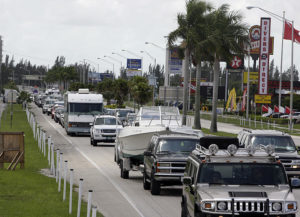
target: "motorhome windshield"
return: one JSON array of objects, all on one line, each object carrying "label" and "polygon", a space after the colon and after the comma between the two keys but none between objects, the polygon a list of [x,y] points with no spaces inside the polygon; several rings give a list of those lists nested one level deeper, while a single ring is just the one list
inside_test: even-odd
[{"label": "motorhome windshield", "polygon": [[103,107],[102,103],[70,103],[70,113],[81,114],[100,114],[102,111]]}]

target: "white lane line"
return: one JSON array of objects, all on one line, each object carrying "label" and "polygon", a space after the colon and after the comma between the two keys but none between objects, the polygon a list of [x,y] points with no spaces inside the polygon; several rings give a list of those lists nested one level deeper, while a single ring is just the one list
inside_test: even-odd
[{"label": "white lane line", "polygon": [[73,143],[69,138],[64,135],[58,130],[57,131],[57,127],[52,124],[43,114],[42,116],[54,129],[70,143],[75,149],[76,150],[87,160],[105,177],[108,179],[108,180],[119,192],[128,202],[141,217],[145,217],[141,211],[139,210],[135,204],[126,193],[122,190],[120,186],[105,173],[99,166],[84,153],[75,145]]}]

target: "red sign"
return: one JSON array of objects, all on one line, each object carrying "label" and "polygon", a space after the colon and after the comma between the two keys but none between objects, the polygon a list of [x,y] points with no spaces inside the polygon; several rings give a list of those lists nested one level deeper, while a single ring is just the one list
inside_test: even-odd
[{"label": "red sign", "polygon": [[268,82],[269,62],[269,47],[270,33],[270,29],[271,19],[269,18],[261,18],[261,22],[260,41],[260,47],[259,66],[259,77],[258,94],[263,95],[269,94],[268,93]]}]

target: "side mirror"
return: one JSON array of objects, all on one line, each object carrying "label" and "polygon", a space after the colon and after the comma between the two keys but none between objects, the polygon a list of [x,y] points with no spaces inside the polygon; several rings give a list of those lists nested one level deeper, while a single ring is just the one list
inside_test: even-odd
[{"label": "side mirror", "polygon": [[296,146],[296,149],[299,153],[300,149],[300,146]]},{"label": "side mirror", "polygon": [[188,186],[192,185],[192,177],[183,177],[182,179],[182,183],[185,185],[190,185]]},{"label": "side mirror", "polygon": [[152,156],[152,152],[150,151],[145,151],[144,154],[144,156]]},{"label": "side mirror", "polygon": [[139,126],[139,122],[137,122],[136,121],[135,126]]},{"label": "side mirror", "polygon": [[300,187],[300,179],[298,178],[291,178],[291,186],[295,188],[296,187]]}]

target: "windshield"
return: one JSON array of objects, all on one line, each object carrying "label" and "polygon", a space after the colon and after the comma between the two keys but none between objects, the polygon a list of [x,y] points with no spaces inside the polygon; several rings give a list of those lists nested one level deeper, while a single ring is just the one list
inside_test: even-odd
[{"label": "windshield", "polygon": [[181,139],[177,138],[175,139],[161,139],[159,143],[156,150],[156,153],[189,153],[194,150],[198,141],[199,140],[193,139]]},{"label": "windshield", "polygon": [[70,103],[70,113],[81,114],[100,114],[102,111],[102,103],[97,104],[95,103]]},{"label": "windshield", "polygon": [[288,184],[284,170],[284,168],[279,164],[274,164],[242,163],[206,163],[208,164],[203,164],[200,170],[198,178],[199,183],[217,184],[234,185],[271,185]]},{"label": "windshield", "polygon": [[119,110],[118,113],[118,117],[126,117],[128,113],[132,112],[128,110]]},{"label": "windshield", "polygon": [[[95,122],[95,125],[116,125],[116,119],[114,118],[97,118]],[[120,123],[117,124],[120,125]]]},{"label": "windshield", "polygon": [[253,136],[250,141],[250,144],[255,145],[260,145],[260,144],[265,146],[270,145],[274,145],[275,147],[275,151],[278,152],[295,152],[296,150],[295,144],[294,143],[291,137],[287,136],[269,136],[264,135],[260,136]]}]

